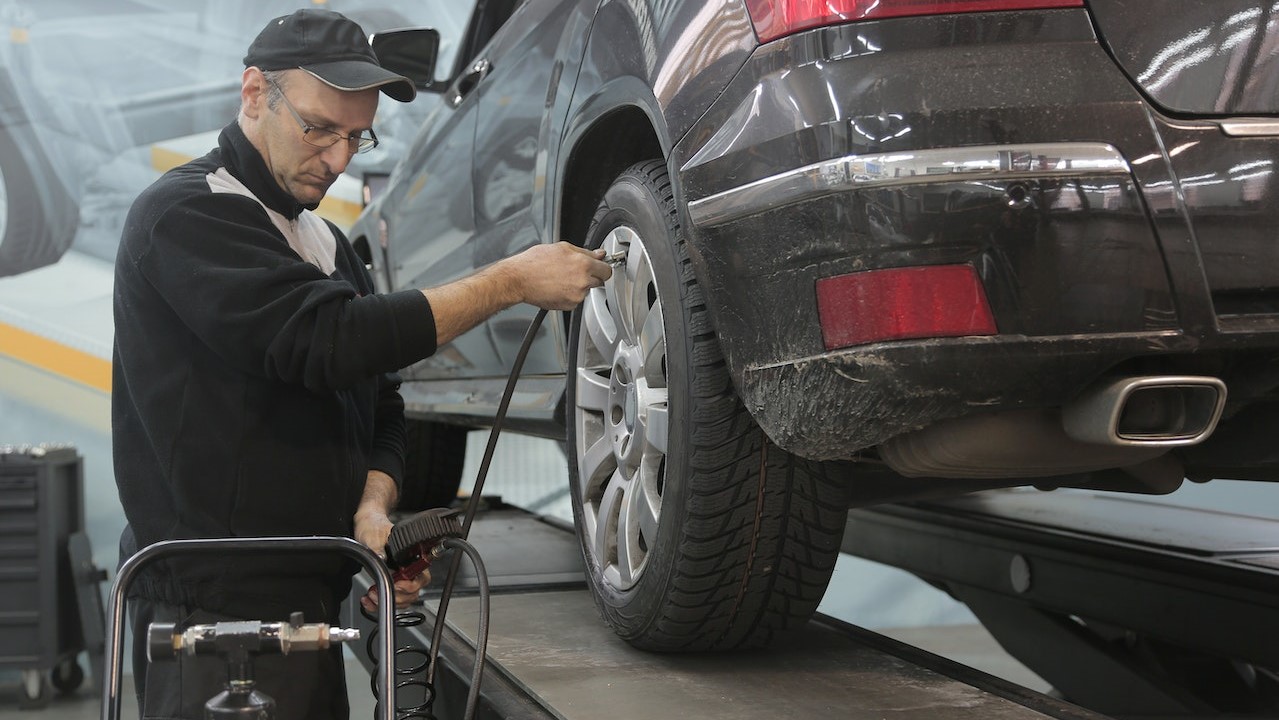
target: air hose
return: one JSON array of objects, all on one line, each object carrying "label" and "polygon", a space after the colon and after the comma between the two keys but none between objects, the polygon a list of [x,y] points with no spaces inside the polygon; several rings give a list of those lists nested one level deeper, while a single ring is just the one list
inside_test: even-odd
[{"label": "air hose", "polygon": [[[533,340],[547,313],[541,308],[530,323],[512,366],[499,405],[471,494],[459,522],[457,510],[439,508],[428,510],[396,523],[388,540],[387,559],[396,580],[416,577],[429,567],[432,559],[448,548],[454,550],[438,604],[424,681],[397,682],[396,688],[419,687],[427,694],[422,704],[409,708],[395,708],[400,719],[418,718],[432,720],[431,707],[435,697],[434,686],[446,615],[463,554],[473,562],[477,579],[480,604],[475,660],[464,715],[464,720],[472,720],[476,716],[489,630],[489,586],[486,572],[479,554],[466,540],[481,499],[484,484],[515,387]],[[397,613],[395,627],[413,627],[425,621],[423,613],[409,611]],[[396,650],[393,662],[405,654],[421,654],[420,648],[404,647]],[[414,675],[425,669],[420,665],[396,670],[397,674]],[[375,662],[374,635],[368,639],[370,658]]]},{"label": "air hose", "polygon": [[[546,309],[539,309],[527,329],[520,348],[515,358],[503,392],[472,491],[464,511],[461,540],[465,541],[479,506],[484,484],[515,387],[533,340],[547,313]],[[438,667],[438,653],[444,631],[444,622],[461,561],[461,553],[453,556],[438,605],[430,650],[430,662],[427,674],[427,682],[433,685]],[[477,703],[482,667],[488,632],[487,619],[488,595],[486,578],[481,583],[481,626],[477,639],[477,660],[467,701],[467,720],[474,718],[474,707]]]}]

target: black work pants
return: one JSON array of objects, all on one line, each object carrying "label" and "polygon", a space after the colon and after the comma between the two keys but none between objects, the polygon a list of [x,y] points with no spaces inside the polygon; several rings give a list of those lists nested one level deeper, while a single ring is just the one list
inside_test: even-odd
[{"label": "black work pants", "polygon": [[[178,631],[192,625],[262,618],[237,618],[196,609],[134,598],[128,602],[133,628],[133,662],[135,686],[142,720],[203,720],[205,703],[225,690],[228,667],[226,660],[218,655],[182,655],[174,659],[148,662],[146,653],[148,626],[153,622],[176,623]],[[253,666],[257,690],[275,700],[274,718],[281,720],[331,719],[349,720],[349,708],[341,646],[334,645],[326,650],[255,656]]]}]

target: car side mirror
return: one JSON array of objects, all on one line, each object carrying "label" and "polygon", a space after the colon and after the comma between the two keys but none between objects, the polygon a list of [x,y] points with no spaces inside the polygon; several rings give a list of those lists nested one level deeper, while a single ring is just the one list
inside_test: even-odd
[{"label": "car side mirror", "polygon": [[440,35],[437,30],[428,28],[410,28],[374,33],[370,41],[374,52],[383,67],[406,77],[421,91],[437,93],[442,92],[448,84],[435,81],[435,70],[440,42]]}]

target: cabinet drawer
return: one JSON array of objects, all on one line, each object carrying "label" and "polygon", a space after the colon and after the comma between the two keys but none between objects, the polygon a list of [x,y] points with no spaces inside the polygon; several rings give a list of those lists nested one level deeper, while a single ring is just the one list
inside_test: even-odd
[{"label": "cabinet drawer", "polygon": [[11,663],[20,664],[38,661],[41,655],[40,640],[40,628],[37,620],[28,621],[19,616],[0,617],[0,664]]},{"label": "cabinet drawer", "polygon": [[[6,614],[20,614],[33,613],[40,610],[39,605],[40,600],[38,583],[36,573],[32,569],[25,577],[5,577],[0,574],[0,623],[4,623]],[[15,621],[13,615],[8,615],[8,621]],[[0,634],[3,633],[3,624],[0,624]]]},{"label": "cabinet drawer", "polygon": [[36,537],[38,532],[38,521],[34,512],[25,509],[17,511],[0,506],[0,537],[13,536],[25,536]]},{"label": "cabinet drawer", "polygon": [[37,507],[37,493],[36,478],[31,475],[8,475],[0,474],[0,511],[8,509],[22,509],[31,510]]}]

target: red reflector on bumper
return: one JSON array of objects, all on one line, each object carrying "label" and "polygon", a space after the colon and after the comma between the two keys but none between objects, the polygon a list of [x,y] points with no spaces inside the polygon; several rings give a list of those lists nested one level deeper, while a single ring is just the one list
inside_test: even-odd
[{"label": "red reflector on bumper", "polygon": [[980,280],[971,265],[947,265],[867,271],[819,279],[816,284],[819,319],[826,350],[888,340],[997,334],[997,329]]}]

